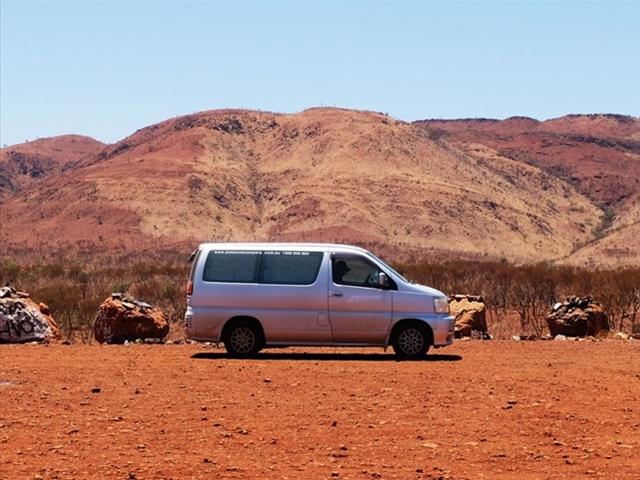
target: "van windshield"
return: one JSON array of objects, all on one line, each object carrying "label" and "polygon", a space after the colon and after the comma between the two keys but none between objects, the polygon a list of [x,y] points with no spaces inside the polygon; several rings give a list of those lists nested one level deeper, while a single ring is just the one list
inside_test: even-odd
[{"label": "van windshield", "polygon": [[380,258],[371,253],[369,253],[371,257],[381,264],[383,266],[394,274],[402,280],[407,283],[411,283],[402,275],[393,268],[390,265]]}]

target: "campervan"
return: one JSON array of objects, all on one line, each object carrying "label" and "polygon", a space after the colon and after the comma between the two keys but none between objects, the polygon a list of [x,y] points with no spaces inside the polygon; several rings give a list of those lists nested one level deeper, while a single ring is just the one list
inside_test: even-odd
[{"label": "campervan", "polygon": [[187,289],[187,307],[185,320],[188,337],[194,340],[222,343],[232,356],[250,356],[267,346],[367,346],[392,347],[400,358],[423,358],[431,347],[441,347],[453,343],[454,320],[449,311],[448,298],[438,290],[410,282],[381,259],[363,248],[337,244],[271,243],[207,243],[199,246],[192,256],[192,266]]}]

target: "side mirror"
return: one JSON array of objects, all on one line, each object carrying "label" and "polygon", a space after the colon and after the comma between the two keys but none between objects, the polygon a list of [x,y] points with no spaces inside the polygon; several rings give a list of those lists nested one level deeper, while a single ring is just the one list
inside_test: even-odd
[{"label": "side mirror", "polygon": [[381,288],[385,289],[389,288],[390,284],[390,282],[388,276],[383,272],[379,272],[378,277],[378,283]]}]

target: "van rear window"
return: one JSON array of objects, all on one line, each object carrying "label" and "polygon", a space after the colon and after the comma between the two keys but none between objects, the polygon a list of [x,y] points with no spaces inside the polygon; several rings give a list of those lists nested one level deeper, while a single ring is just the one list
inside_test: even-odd
[{"label": "van rear window", "polygon": [[261,256],[261,252],[257,251],[223,251],[209,251],[204,267],[203,280],[210,282],[228,282],[257,283]]},{"label": "van rear window", "polygon": [[257,283],[272,284],[309,285],[315,282],[319,271],[323,256],[323,252],[277,251],[228,251],[222,250],[209,252],[204,266],[203,281],[210,282]]}]

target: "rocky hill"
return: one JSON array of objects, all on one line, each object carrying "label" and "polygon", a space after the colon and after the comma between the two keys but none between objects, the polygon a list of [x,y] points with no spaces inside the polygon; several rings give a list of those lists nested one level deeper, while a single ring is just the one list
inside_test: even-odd
[{"label": "rocky hill", "polygon": [[[106,252],[112,249],[185,248],[206,240],[335,241],[362,244],[392,258],[451,258],[506,259],[519,262],[572,259],[576,252],[589,247],[637,220],[633,185],[638,161],[636,119],[608,144],[587,139],[586,127],[555,126],[543,134],[555,140],[550,148],[528,138],[529,129],[537,135],[540,123],[529,118],[504,122],[513,133],[491,133],[501,122],[472,120],[468,129],[455,122],[406,123],[378,113],[318,107],[293,115],[241,110],[216,110],[175,118],[144,128],[114,145],[95,145],[95,149],[56,170],[21,183],[15,173],[5,174],[5,184],[20,184],[2,198],[0,241],[12,248],[45,246],[74,247]],[[546,148],[558,153],[562,142],[568,143],[569,173],[553,168],[564,165],[561,154],[537,155]],[[607,209],[630,212],[628,220],[621,214],[611,218]],[[20,151],[23,145],[2,149],[3,160],[8,151]],[[513,147],[502,137],[517,136]],[[605,132],[617,130],[607,124],[598,128]],[[576,166],[597,154],[582,170]],[[523,155],[531,147],[533,161]],[[623,164],[627,175],[618,174]],[[614,194],[618,184],[625,188]]]},{"label": "rocky hill", "polygon": [[5,199],[21,191],[35,186],[37,182],[49,176],[59,174],[76,165],[83,160],[95,156],[105,145],[93,138],[76,135],[64,135],[56,137],[46,138],[7,147],[0,149],[0,200]]},{"label": "rocky hill", "polygon": [[567,261],[578,264],[609,265],[639,264],[640,257],[637,239],[640,229],[640,118],[619,115],[602,114],[598,115],[570,115],[542,122],[524,117],[514,117],[502,121],[489,119],[427,120],[415,122],[432,136],[447,142],[473,156],[487,148],[496,153],[537,167],[569,184],[602,210],[599,223],[593,231],[593,237],[584,246],[580,245]]}]

